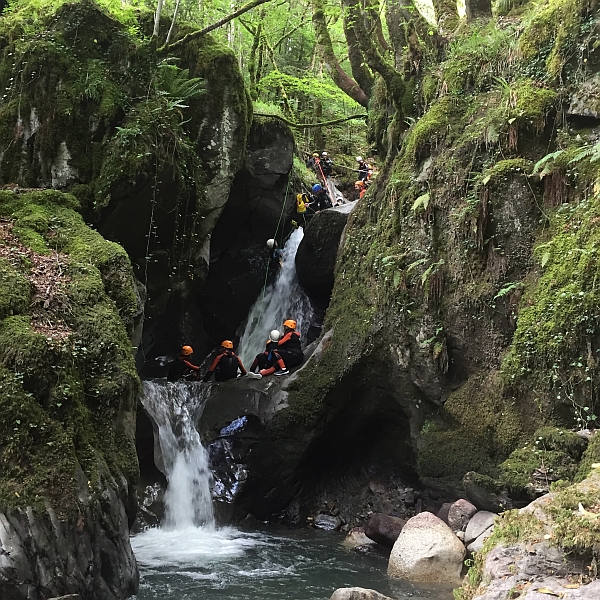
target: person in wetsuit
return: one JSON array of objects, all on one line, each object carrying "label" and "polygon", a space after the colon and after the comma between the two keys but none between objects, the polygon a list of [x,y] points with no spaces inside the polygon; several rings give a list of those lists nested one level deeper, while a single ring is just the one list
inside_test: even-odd
[{"label": "person in wetsuit", "polygon": [[283,360],[286,367],[284,372],[276,372],[275,375],[283,375],[289,373],[289,368],[296,366],[302,363],[304,356],[301,345],[301,340],[300,335],[296,330],[297,325],[296,321],[289,319],[284,322],[284,334],[278,343],[277,351]]},{"label": "person in wetsuit", "polygon": [[[285,371],[286,367],[278,351],[278,342],[281,336],[279,330],[271,330],[265,351],[256,356],[248,373],[248,377],[258,379],[273,374],[277,375],[279,371]],[[259,373],[255,372],[258,367]]]},{"label": "person in wetsuit", "polygon": [[237,378],[239,369],[242,375],[246,375],[246,370],[243,365],[241,360],[233,351],[233,344],[230,340],[226,340],[221,343],[221,348],[203,379],[204,383],[208,381],[214,373],[216,381],[225,381]]},{"label": "person in wetsuit", "polygon": [[315,213],[332,207],[332,203],[326,190],[319,184],[315,184],[312,188],[313,195],[312,196],[312,201],[310,204],[311,208]]},{"label": "person in wetsuit", "polygon": [[193,347],[184,344],[181,349],[180,354],[176,360],[172,363],[167,376],[168,381],[189,380],[197,380],[200,367],[190,362],[193,352]]},{"label": "person in wetsuit", "polygon": [[333,161],[329,158],[328,153],[324,151],[321,155],[321,168],[324,178],[328,178],[332,175],[333,171]]}]

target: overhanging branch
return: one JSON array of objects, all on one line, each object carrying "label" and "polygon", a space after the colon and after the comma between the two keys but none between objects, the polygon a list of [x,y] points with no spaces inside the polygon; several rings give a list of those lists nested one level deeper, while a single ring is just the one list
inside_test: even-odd
[{"label": "overhanging branch", "polygon": [[254,112],[254,116],[272,118],[278,119],[285,123],[289,126],[295,128],[300,128],[321,127],[330,126],[345,122],[349,120],[360,119],[366,119],[368,114],[356,114],[346,117],[329,121],[316,123],[295,123],[279,115]]},{"label": "overhanging branch", "polygon": [[226,24],[232,20],[252,9],[271,0],[252,0],[245,4],[237,10],[224,17],[218,21],[200,30],[188,34],[172,44],[166,44],[160,48],[160,51],[164,51],[168,49],[175,49],[184,45],[193,40],[203,36],[212,31]]}]

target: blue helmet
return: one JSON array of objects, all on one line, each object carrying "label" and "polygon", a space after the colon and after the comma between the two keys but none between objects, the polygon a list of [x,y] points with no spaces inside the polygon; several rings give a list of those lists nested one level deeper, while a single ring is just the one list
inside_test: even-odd
[{"label": "blue helmet", "polygon": [[319,184],[315,184],[312,188],[312,191],[313,193],[317,193],[323,190],[322,186]]}]

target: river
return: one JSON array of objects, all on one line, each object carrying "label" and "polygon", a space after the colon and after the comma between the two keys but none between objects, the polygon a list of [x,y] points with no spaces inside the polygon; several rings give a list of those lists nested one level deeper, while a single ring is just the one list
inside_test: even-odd
[{"label": "river", "polygon": [[249,530],[230,528],[206,530],[202,528],[190,528],[179,530],[152,529],[132,538],[132,545],[140,565],[141,583],[137,600],[326,600],[339,587],[367,587],[394,598],[405,599],[452,600],[451,590],[437,587],[428,588],[389,580],[386,575],[387,559],[380,555],[361,556],[342,547],[343,534],[310,529],[292,530],[265,524]]}]

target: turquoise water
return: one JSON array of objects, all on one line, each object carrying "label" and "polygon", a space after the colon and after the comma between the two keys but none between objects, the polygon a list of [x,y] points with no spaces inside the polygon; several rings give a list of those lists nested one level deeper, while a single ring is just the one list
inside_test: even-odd
[{"label": "turquoise water", "polygon": [[390,581],[386,575],[387,559],[383,556],[361,556],[342,547],[342,534],[307,529],[292,530],[266,525],[261,529],[248,531],[231,528],[214,529],[192,528],[180,530],[151,529],[132,538],[132,544],[140,566],[141,579],[138,600],[326,600],[339,587],[366,587],[397,599],[452,600],[451,589],[435,587],[421,587],[405,582]]}]

